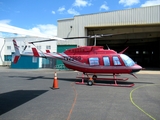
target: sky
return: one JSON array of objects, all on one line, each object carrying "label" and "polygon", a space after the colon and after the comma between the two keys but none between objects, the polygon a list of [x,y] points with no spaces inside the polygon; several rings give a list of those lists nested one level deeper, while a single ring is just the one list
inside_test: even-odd
[{"label": "sky", "polygon": [[[14,26],[16,27],[25,29],[30,31],[34,33],[42,33],[44,34],[56,36],[57,34],[57,20],[69,18],[72,18],[77,15],[93,14],[94,13],[107,12],[112,11],[129,9],[143,7],[156,5],[160,5],[160,0],[0,0],[0,24],[6,25],[9,26]],[[5,33],[0,32],[0,37],[6,37],[10,35]]]}]

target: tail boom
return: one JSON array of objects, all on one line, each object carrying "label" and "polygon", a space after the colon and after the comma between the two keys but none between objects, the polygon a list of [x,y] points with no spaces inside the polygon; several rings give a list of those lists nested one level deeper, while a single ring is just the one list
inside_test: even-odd
[{"label": "tail boom", "polygon": [[62,61],[63,57],[63,56],[57,53],[52,53],[48,50],[46,50],[46,53],[41,52],[43,51],[39,52],[38,51],[36,48],[32,48],[33,56],[36,57],[50,58],[54,58],[61,59]]}]

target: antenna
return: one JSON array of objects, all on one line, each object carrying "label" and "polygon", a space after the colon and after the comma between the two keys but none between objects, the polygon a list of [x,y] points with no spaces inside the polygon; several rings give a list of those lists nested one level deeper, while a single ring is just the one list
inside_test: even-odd
[{"label": "antenna", "polygon": [[23,49],[22,53],[26,50],[27,46],[26,42],[24,41],[23,41],[25,45],[24,49]]},{"label": "antenna", "polygon": [[106,43],[106,45],[109,51],[111,49],[109,47]]},{"label": "antenna", "polygon": [[95,47],[96,45],[96,36],[95,34],[94,45]]}]

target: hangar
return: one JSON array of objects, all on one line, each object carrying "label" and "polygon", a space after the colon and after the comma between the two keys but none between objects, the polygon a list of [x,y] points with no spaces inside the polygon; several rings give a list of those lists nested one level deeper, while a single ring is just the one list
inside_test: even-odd
[{"label": "hangar", "polygon": [[[107,49],[106,43],[108,45],[110,49],[113,49],[119,52],[129,46],[129,49],[124,53],[128,55],[132,58],[132,59],[142,66],[145,67],[159,67],[160,69],[160,5],[156,5],[158,6],[153,6],[145,7],[115,11],[99,13],[83,15],[79,15],[72,17],[74,18],[64,19],[58,20],[58,29],[57,36],[64,38],[67,37],[76,37],[92,35],[111,34],[115,34],[112,36],[108,37],[96,38],[97,40],[96,45],[100,45]],[[76,40],[70,40],[65,42],[58,41],[58,45],[57,48],[63,44],[64,48],[70,45],[84,46],[85,45],[93,45],[94,43],[94,39],[78,39]]]}]

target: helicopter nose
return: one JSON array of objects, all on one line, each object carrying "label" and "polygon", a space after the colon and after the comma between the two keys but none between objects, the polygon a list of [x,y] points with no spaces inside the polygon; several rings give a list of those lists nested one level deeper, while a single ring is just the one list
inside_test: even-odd
[{"label": "helicopter nose", "polygon": [[132,70],[131,73],[140,72],[138,71],[142,70],[142,67],[136,64],[137,65],[134,65]]}]

